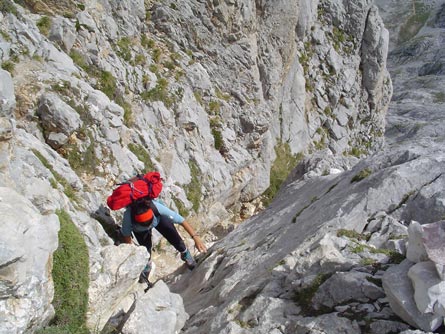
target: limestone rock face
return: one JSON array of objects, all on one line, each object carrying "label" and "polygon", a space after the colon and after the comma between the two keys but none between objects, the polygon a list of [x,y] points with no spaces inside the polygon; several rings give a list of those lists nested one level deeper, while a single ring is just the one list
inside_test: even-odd
[{"label": "limestone rock face", "polygon": [[[12,7],[0,13],[0,59],[4,70],[0,70],[0,185],[6,193],[13,188],[33,211],[35,228],[45,230],[52,243],[37,252],[32,267],[48,269],[25,286],[38,292],[38,304],[28,306],[25,293],[18,311],[5,317],[5,328],[26,332],[45,325],[51,315],[51,253],[55,250],[54,231],[41,216],[56,226],[55,211],[64,209],[84,237],[89,251],[90,281],[87,322],[91,330],[101,330],[109,318],[136,308],[125,328],[128,333],[148,331],[146,324],[176,317],[168,326],[152,325],[171,334],[183,329],[191,333],[272,333],[310,330],[359,332],[368,325],[349,320],[348,316],[369,312],[379,328],[403,328],[398,324],[384,323],[393,316],[377,284],[383,274],[369,269],[369,262],[389,263],[391,256],[374,250],[391,244],[403,254],[404,244],[393,233],[404,236],[404,220],[419,219],[419,211],[428,211],[428,222],[433,222],[442,211],[443,164],[434,139],[424,139],[432,151],[406,145],[359,163],[358,158],[383,149],[385,118],[392,92],[386,61],[389,35],[372,1],[312,0],[257,1],[249,0],[160,2],[115,0],[28,2],[6,2]],[[271,166],[277,155],[275,148],[286,142],[291,153],[307,157],[294,171],[272,207],[251,220],[212,249],[195,272],[178,277],[171,291],[182,294],[189,320],[177,295],[171,294],[161,282],[144,296],[136,280],[147,259],[146,250],[133,246],[115,246],[96,215],[115,185],[140,172],[156,168],[165,178],[162,200],[188,217],[202,232],[237,216],[244,204],[248,216],[257,212],[258,204],[252,204],[269,186]],[[314,300],[329,311],[319,317],[311,317],[293,298],[320,283],[321,277],[327,281]],[[348,282],[345,272],[353,276],[355,285],[366,291],[346,307],[334,304],[328,295]],[[15,259],[27,257],[11,242],[25,237],[13,229],[0,237],[15,253],[5,260],[6,267],[25,265]],[[428,54],[428,62],[421,72],[425,77],[433,73],[440,74],[440,54]],[[372,233],[370,245],[343,235],[338,230]],[[410,130],[432,137],[433,128],[417,127],[410,120],[406,138],[416,138]],[[23,281],[10,279],[4,291],[22,291]],[[121,212],[112,212],[107,218],[111,225],[120,223]],[[397,54],[404,60],[409,50],[401,48]],[[434,26],[440,29],[442,20],[439,13]]]},{"label": "limestone rock face", "polygon": [[163,281],[158,281],[148,292],[137,300],[134,310],[122,329],[122,333],[128,334],[147,333],[159,333],[166,334],[177,333],[184,325],[188,318],[183,306],[182,299],[179,295],[170,293],[169,289]]},{"label": "limestone rock face", "polygon": [[54,310],[51,304],[54,293],[54,288],[51,275],[52,261],[52,254],[58,246],[57,234],[59,229],[59,220],[55,214],[42,215],[30,201],[10,188],[0,187],[0,214],[2,218],[0,229],[1,240],[0,245],[0,326],[2,333],[31,333],[40,327],[41,323],[48,323],[54,315]]}]

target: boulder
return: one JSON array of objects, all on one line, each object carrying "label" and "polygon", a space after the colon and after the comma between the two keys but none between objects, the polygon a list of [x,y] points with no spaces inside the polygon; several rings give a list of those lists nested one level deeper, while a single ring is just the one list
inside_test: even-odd
[{"label": "boulder", "polygon": [[384,275],[382,280],[384,289],[392,309],[396,314],[410,325],[425,331],[435,331],[443,322],[443,316],[432,314],[424,314],[420,312],[414,299],[414,290],[411,281],[408,277],[408,271],[415,264],[408,260],[404,260],[400,265],[394,266],[387,270]]}]

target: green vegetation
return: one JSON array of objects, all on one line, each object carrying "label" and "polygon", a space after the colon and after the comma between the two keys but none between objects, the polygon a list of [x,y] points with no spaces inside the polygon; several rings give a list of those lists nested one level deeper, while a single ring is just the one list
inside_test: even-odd
[{"label": "green vegetation", "polygon": [[341,229],[340,228],[337,232],[337,237],[341,237],[343,236],[347,237],[351,239],[362,240],[369,240],[369,239],[371,235],[369,234],[361,234],[353,230]]},{"label": "green vegetation", "polygon": [[11,42],[12,41],[11,38],[8,33],[2,30],[0,30],[0,34],[3,39],[8,42]]},{"label": "green vegetation", "polygon": [[155,41],[151,39],[150,39],[145,35],[144,34],[141,38],[141,44],[144,48],[149,49],[153,48],[155,45]]},{"label": "green vegetation", "polygon": [[218,88],[216,88],[215,91],[215,93],[218,98],[227,102],[231,99],[231,95],[226,93],[224,93]]},{"label": "green vegetation", "polygon": [[132,56],[131,51],[131,47],[132,43],[129,37],[122,37],[117,43],[118,49],[116,53],[122,58],[126,61],[128,62],[131,60]]},{"label": "green vegetation", "polygon": [[109,72],[103,70],[99,72],[97,87],[99,89],[103,92],[111,99],[113,99],[115,95],[117,89],[117,85],[116,78]]},{"label": "green vegetation", "polygon": [[211,100],[208,105],[209,107],[209,114],[214,115],[218,115],[220,111],[220,104],[219,102],[215,100]]},{"label": "green vegetation", "polygon": [[400,27],[398,39],[398,43],[402,44],[403,43],[408,41],[412,38],[417,35],[417,34],[424,25],[428,19],[430,14],[430,12],[422,1],[413,0],[413,10],[412,14],[408,17],[407,21]]},{"label": "green vegetation", "polygon": [[204,101],[203,103],[202,93],[199,91],[194,91],[194,96],[197,102],[201,105],[203,105]]},{"label": "green vegetation", "polygon": [[332,274],[320,273],[308,287],[296,291],[294,299],[300,306],[302,308],[303,314],[312,314],[313,312],[311,307],[312,303],[312,299],[315,294],[319,288],[326,280],[332,276]]},{"label": "green vegetation", "polygon": [[88,334],[89,332],[86,327],[86,315],[88,303],[89,269],[89,260],[88,249],[82,236],[72,221],[68,213],[59,209],[56,213],[60,219],[59,243],[58,249],[54,252],[54,258],[52,275],[54,282],[55,291],[53,304],[55,308],[55,317],[52,321],[49,327],[39,331],[39,334],[59,333]]},{"label": "green vegetation", "polygon": [[161,55],[161,50],[157,48],[152,50],[152,55],[154,62],[158,63],[160,59]]},{"label": "green vegetation", "polygon": [[12,75],[14,71],[15,67],[15,63],[11,61],[6,61],[2,62],[1,66],[3,70],[7,71]]},{"label": "green vegetation", "polygon": [[173,200],[175,204],[177,209],[178,209],[178,212],[182,217],[187,218],[190,212],[189,211],[185,206],[179,199],[175,198],[173,198]]},{"label": "green vegetation", "polygon": [[358,182],[359,182],[372,174],[372,170],[370,168],[366,168],[362,170],[351,179],[351,183]]},{"label": "green vegetation", "polygon": [[86,71],[88,71],[88,66],[85,60],[80,52],[74,49],[73,48],[70,52],[70,56],[75,64],[81,68]]},{"label": "green vegetation", "polygon": [[16,8],[13,2],[9,0],[0,0],[0,11],[5,14],[10,13],[11,13],[16,16],[18,15],[17,9]]},{"label": "green vegetation", "polygon": [[271,168],[270,175],[270,185],[263,195],[263,202],[265,206],[269,205],[274,197],[289,174],[297,165],[299,161],[301,161],[304,156],[300,153],[296,155],[291,153],[289,143],[278,143],[275,147],[276,158]]},{"label": "green vegetation", "polygon": [[101,162],[98,157],[96,153],[96,149],[94,137],[90,130],[84,128],[79,130],[79,137],[82,137],[84,139],[89,138],[89,141],[85,143],[87,145],[83,151],[81,151],[75,142],[66,144],[64,147],[64,156],[68,161],[72,169],[76,171],[78,174],[84,172],[91,175],[97,175],[97,166],[101,164]]},{"label": "green vegetation", "polygon": [[187,196],[188,200],[192,203],[192,207],[195,212],[197,212],[200,206],[200,203],[202,195],[201,185],[199,179],[199,175],[200,173],[199,168],[196,162],[192,160],[189,162],[189,166],[191,175],[191,181],[185,188],[184,186]]},{"label": "green vegetation", "polygon": [[129,145],[128,143],[128,147],[131,152],[136,155],[136,156],[140,161],[144,163],[144,165],[145,171],[154,170],[155,170],[155,167],[151,160],[150,156],[147,151],[142,145],[130,143]]},{"label": "green vegetation", "polygon": [[38,20],[37,25],[42,35],[48,36],[50,31],[52,22],[51,18],[47,16],[44,16]]},{"label": "green vegetation", "polygon": [[445,103],[445,92],[441,92],[443,91],[434,93],[433,102],[436,103]]},{"label": "green vegetation", "polygon": [[174,97],[168,92],[168,81],[164,78],[160,78],[154,88],[141,94],[141,96],[146,102],[151,101],[160,101],[164,103],[167,108],[169,108],[173,106],[173,105],[176,101]]},{"label": "green vegetation", "polygon": [[[64,188],[64,192],[67,197],[71,200],[75,202],[78,202],[78,200],[76,192],[66,179],[64,179],[61,175],[57,173],[49,163],[45,157],[38,151],[36,149],[32,149],[32,150],[34,154],[41,162],[53,175],[56,181]],[[55,185],[53,181],[50,181],[52,186],[54,187]]]},{"label": "green vegetation", "polygon": [[215,148],[216,149],[220,152],[223,147],[224,146],[222,134],[220,130],[216,128],[212,128],[211,131],[214,138],[214,142]]},{"label": "green vegetation", "polygon": [[348,154],[356,157],[359,158],[363,155],[366,154],[366,151],[363,149],[356,147],[352,147],[352,148],[348,153],[347,151],[346,155]]}]

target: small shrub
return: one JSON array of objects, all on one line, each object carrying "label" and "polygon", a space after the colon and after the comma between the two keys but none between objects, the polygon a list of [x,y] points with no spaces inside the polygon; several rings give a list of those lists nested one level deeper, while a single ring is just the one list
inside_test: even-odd
[{"label": "small shrub", "polygon": [[213,100],[209,102],[209,113],[212,115],[218,115],[220,111],[220,103],[217,101]]},{"label": "small shrub", "polygon": [[48,36],[50,31],[52,22],[50,17],[44,16],[38,20],[37,25],[42,35]]},{"label": "small shrub", "polygon": [[139,54],[135,56],[135,60],[134,61],[136,65],[145,65],[146,61],[145,56],[143,54]]},{"label": "small shrub", "polygon": [[129,37],[122,37],[117,43],[117,45],[119,49],[116,53],[126,61],[130,61],[132,57],[131,54],[131,41]]},{"label": "small shrub", "polygon": [[296,155],[292,155],[290,147],[288,143],[278,143],[275,149],[276,154],[276,158],[271,168],[270,175],[270,185],[263,195],[264,195],[263,203],[266,207],[270,203],[291,171],[295,168],[300,160],[302,160],[303,156],[302,154]]},{"label": "small shrub", "polygon": [[164,103],[166,107],[170,108],[175,102],[175,98],[169,94],[168,89],[168,82],[166,79],[162,78],[160,79],[159,79],[156,86],[152,89],[141,94],[141,96],[144,100],[149,101],[161,101]]},{"label": "small shrub", "polygon": [[211,131],[214,138],[214,142],[215,150],[216,148],[219,152],[223,147],[223,139],[222,134],[220,130],[216,128],[212,128]]},{"label": "small shrub", "polygon": [[198,165],[194,161],[190,161],[189,164],[190,171],[191,175],[191,181],[185,188],[188,200],[192,203],[192,207],[195,212],[198,212],[200,205],[202,194],[201,185],[199,181],[199,175],[200,173]]},{"label": "small shrub", "polygon": [[362,170],[351,179],[351,183],[358,182],[359,182],[372,174],[372,170],[368,168]]},{"label": "small shrub", "polygon": [[141,44],[144,48],[149,49],[153,48],[155,45],[155,41],[153,39],[149,39],[146,35],[143,35],[141,39]]},{"label": "small shrub", "polygon": [[157,63],[159,62],[161,55],[161,50],[157,48],[153,50],[152,55],[154,62]]},{"label": "small shrub", "polygon": [[100,71],[98,79],[98,86],[97,88],[107,95],[110,99],[113,99],[116,92],[117,86],[116,78],[110,73],[112,72],[104,71]]},{"label": "small shrub", "polygon": [[7,71],[12,74],[13,74],[15,67],[15,63],[11,61],[4,61],[1,66],[3,70]]}]

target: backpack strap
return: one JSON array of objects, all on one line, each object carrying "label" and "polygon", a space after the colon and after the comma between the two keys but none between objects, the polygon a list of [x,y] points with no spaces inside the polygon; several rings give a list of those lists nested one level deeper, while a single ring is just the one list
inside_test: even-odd
[{"label": "backpack strap", "polygon": [[150,204],[149,205],[153,212],[156,217],[159,218],[160,216],[160,214],[156,206],[153,202],[154,201],[150,200]]}]

